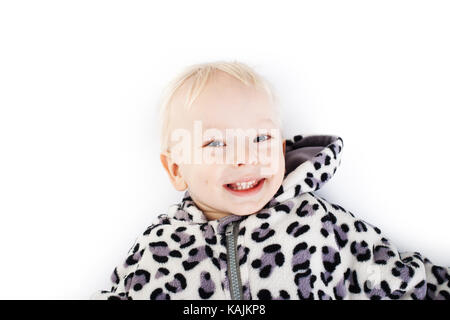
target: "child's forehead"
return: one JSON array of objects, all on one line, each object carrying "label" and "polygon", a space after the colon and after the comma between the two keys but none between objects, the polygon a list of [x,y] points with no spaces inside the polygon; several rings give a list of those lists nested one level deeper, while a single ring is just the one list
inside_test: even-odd
[{"label": "child's forehead", "polygon": [[247,96],[242,96],[238,95],[234,96],[228,96],[223,97],[217,96],[210,96],[207,98],[200,96],[198,98],[187,112],[187,118],[193,120],[200,120],[200,119],[208,125],[214,126],[214,124],[233,123],[245,122],[246,124],[249,122],[257,124],[266,118],[269,121],[276,116],[276,110],[274,105],[267,98],[260,95],[258,96],[251,95]]},{"label": "child's forehead", "polygon": [[261,89],[251,85],[247,86],[230,76],[222,73],[220,75],[213,77],[197,95],[189,107],[183,105],[188,99],[188,86],[184,87],[178,93],[174,101],[171,117],[175,127],[183,127],[187,129],[193,129],[195,122],[201,122],[202,130],[213,129],[225,130],[228,128],[273,128],[277,126],[278,110],[271,97],[268,93]]},{"label": "child's forehead", "polygon": [[[183,124],[183,126],[192,130],[199,129],[203,130],[214,129],[220,130],[225,132],[228,129],[274,129],[279,127],[279,122],[277,119],[277,112],[275,107],[268,107],[262,106],[250,107],[246,110],[242,110],[239,108],[220,108],[210,109],[203,107],[200,110],[199,106],[194,106],[195,110],[187,110],[184,115],[179,117],[179,119]],[[246,105],[241,107],[245,109]]]}]

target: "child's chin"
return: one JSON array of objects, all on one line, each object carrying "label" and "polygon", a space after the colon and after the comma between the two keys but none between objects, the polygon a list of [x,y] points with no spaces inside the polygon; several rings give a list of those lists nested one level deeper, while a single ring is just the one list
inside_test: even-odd
[{"label": "child's chin", "polygon": [[257,205],[250,206],[250,205],[244,207],[241,205],[230,212],[233,212],[233,214],[241,216],[246,216],[254,214],[258,212],[262,209],[263,206]]},{"label": "child's chin", "polygon": [[236,212],[238,213],[233,213],[234,215],[243,216],[248,216],[253,214],[257,212],[249,213],[242,213]]}]

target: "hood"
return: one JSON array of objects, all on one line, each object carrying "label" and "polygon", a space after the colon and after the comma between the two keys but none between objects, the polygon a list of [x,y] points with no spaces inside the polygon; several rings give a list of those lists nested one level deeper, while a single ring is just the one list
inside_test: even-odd
[{"label": "hood", "polygon": [[[285,156],[285,172],[282,184],[273,197],[260,211],[268,209],[278,205],[283,202],[304,193],[315,191],[321,188],[325,183],[331,179],[340,165],[343,146],[343,142],[342,138],[336,135],[296,135],[286,139]],[[208,221],[201,210],[198,208],[187,190],[184,194],[182,201],[178,204],[172,205],[169,209],[168,217],[193,223],[207,223]],[[247,216],[232,215],[216,220],[219,226],[223,226],[229,222],[246,218]]]}]

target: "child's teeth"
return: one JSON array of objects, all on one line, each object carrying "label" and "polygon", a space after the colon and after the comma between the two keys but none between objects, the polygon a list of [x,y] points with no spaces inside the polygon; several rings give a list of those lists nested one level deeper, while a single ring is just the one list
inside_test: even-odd
[{"label": "child's teeth", "polygon": [[257,182],[256,180],[252,180],[254,181],[243,182],[239,182],[231,184],[230,185],[231,188],[233,189],[240,190],[252,188]]}]

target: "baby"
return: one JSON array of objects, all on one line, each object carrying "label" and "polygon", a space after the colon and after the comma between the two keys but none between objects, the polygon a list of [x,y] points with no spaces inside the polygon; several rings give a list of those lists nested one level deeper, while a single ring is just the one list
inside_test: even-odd
[{"label": "baby", "polygon": [[284,139],[277,102],[269,84],[244,63],[220,61],[190,66],[169,84],[161,103],[161,162],[174,188],[185,193],[180,203],[170,206],[166,214],[161,214],[139,235],[120,265],[113,269],[110,290],[102,290],[92,294],[91,299],[230,299],[234,300],[271,299],[450,299],[450,268],[438,266],[417,252],[400,252],[382,233],[380,229],[357,217],[353,213],[314,194],[325,183],[333,176],[341,162],[343,139],[334,135],[297,135]]}]

